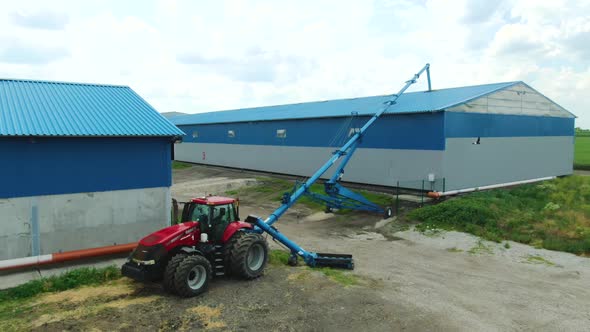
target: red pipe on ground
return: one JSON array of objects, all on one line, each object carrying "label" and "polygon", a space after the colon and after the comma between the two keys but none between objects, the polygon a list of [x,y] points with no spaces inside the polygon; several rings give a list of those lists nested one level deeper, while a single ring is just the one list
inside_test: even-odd
[{"label": "red pipe on ground", "polygon": [[0,271],[16,269],[35,266],[90,258],[124,253],[131,251],[137,247],[137,243],[127,243],[129,244],[124,244],[109,246],[78,250],[31,257],[20,258],[8,260],[0,261]]}]

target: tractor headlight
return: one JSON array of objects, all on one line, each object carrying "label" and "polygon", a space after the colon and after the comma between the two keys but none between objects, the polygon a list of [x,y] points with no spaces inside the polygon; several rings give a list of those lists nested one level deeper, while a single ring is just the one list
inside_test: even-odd
[{"label": "tractor headlight", "polygon": [[138,264],[143,265],[153,265],[155,264],[155,260],[151,260],[143,261],[138,259],[132,258],[132,261]]}]

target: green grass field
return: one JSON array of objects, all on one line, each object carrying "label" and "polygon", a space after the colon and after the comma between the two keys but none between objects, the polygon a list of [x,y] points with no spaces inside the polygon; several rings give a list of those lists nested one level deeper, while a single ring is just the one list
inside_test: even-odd
[{"label": "green grass field", "polygon": [[494,241],[511,240],[552,250],[566,251],[580,255],[590,255],[590,176],[571,176],[535,184],[524,185],[509,189],[501,189],[479,192],[451,199],[436,205],[427,206],[410,212],[406,218],[422,222],[416,228],[420,230],[437,229],[464,231]]},{"label": "green grass field", "polygon": [[590,136],[575,136],[575,144],[574,167],[576,169],[583,169],[590,170]]}]

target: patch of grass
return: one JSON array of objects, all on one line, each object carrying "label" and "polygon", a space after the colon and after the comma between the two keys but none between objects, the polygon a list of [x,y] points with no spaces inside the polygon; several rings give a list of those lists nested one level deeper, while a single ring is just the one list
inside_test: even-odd
[{"label": "patch of grass", "polygon": [[574,168],[578,169],[582,169],[589,170],[590,168],[590,136],[584,136],[576,135],[575,139],[574,154]]},{"label": "patch of grass", "polygon": [[500,242],[504,240],[510,240],[552,250],[564,251],[582,255],[590,254],[590,177],[570,176],[536,184],[529,184],[507,189],[501,189],[479,192],[447,200],[439,204],[424,207],[408,213],[407,218],[422,222],[415,228],[421,231],[429,231],[433,229],[454,230],[471,233],[491,241]]},{"label": "patch of grass", "polygon": [[468,253],[475,255],[478,254],[493,254],[493,249],[488,246],[487,246],[480,240],[479,239],[477,243],[475,246],[468,250]]},{"label": "patch of grass", "polygon": [[[257,177],[256,179],[258,184],[253,186],[240,188],[232,195],[243,194],[254,195],[256,199],[262,201],[266,199],[277,202],[281,202],[284,193],[291,193],[294,188],[294,182],[288,180],[265,177]],[[393,196],[389,195],[359,190],[354,191],[361,194],[371,201],[382,206],[392,206],[394,200]],[[326,208],[323,203],[315,200],[308,196],[303,195],[296,203],[301,204],[314,211],[322,211]],[[315,183],[309,189],[310,193],[325,194],[323,184]],[[343,210],[337,212],[341,214],[345,214],[349,211]]]},{"label": "patch of grass", "polygon": [[183,169],[192,167],[193,165],[189,163],[176,161],[172,161],[172,169]]},{"label": "patch of grass", "polygon": [[72,270],[57,276],[52,276],[30,281],[16,287],[0,291],[0,303],[7,301],[17,300],[30,298],[42,293],[62,291],[86,285],[94,285],[121,278],[120,270],[115,265],[103,268],[83,268]]},{"label": "patch of grass", "polygon": [[319,271],[325,275],[330,279],[342,285],[347,286],[358,285],[359,281],[358,277],[353,274],[337,269],[334,269],[326,267],[321,267],[323,268],[319,268],[313,269]]},{"label": "patch of grass", "polygon": [[555,266],[556,264],[546,259],[541,256],[535,255],[528,255],[526,258],[526,262],[533,264],[543,264],[549,266]]},{"label": "patch of grass", "polygon": [[239,191],[237,190],[229,190],[225,192],[226,195],[233,196],[237,196],[239,193]]},{"label": "patch of grass", "polygon": [[288,264],[288,260],[290,256],[290,253],[286,251],[274,249],[270,251],[269,259],[269,263],[273,265],[286,265]]},{"label": "patch of grass", "polygon": [[463,250],[455,247],[451,247],[453,248],[448,248],[446,249],[448,252],[455,253],[463,252]]},{"label": "patch of grass", "polygon": [[48,315],[51,307],[39,307],[34,304],[40,294],[51,292],[57,292],[80,287],[84,285],[94,285],[103,283],[121,278],[118,267],[113,266],[100,269],[90,268],[83,268],[70,271],[58,276],[54,276],[31,281],[16,287],[0,291],[0,330],[5,331],[15,331],[30,330],[31,317],[37,316],[41,314]]},{"label": "patch of grass", "polygon": [[[347,286],[357,285],[359,282],[359,278],[355,275],[345,271],[338,269],[334,269],[327,267],[322,267],[320,268],[316,268],[310,269],[314,271],[318,271],[322,273],[330,279],[342,285]],[[270,265],[287,265],[290,253],[284,250],[279,250],[275,249],[270,251],[269,260]],[[290,280],[302,280],[308,277],[308,273],[301,272],[290,276]]]},{"label": "patch of grass", "polygon": [[510,249],[511,247],[509,243],[507,241],[504,245],[505,250],[506,249]]}]

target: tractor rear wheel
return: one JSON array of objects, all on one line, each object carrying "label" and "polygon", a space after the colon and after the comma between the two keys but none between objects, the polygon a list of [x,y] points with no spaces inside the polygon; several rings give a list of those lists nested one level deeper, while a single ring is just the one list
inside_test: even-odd
[{"label": "tractor rear wheel", "polygon": [[176,291],[174,281],[174,276],[179,265],[182,261],[187,255],[185,254],[177,254],[171,258],[166,266],[164,273],[162,285],[163,285],[164,290],[173,294],[176,294]]},{"label": "tractor rear wheel", "polygon": [[246,279],[253,279],[262,275],[268,261],[268,253],[269,251],[267,242],[260,234],[254,233],[243,233],[238,235],[234,241],[232,241],[229,257],[230,268],[233,275]]},{"label": "tractor rear wheel", "polygon": [[203,293],[207,290],[212,273],[211,263],[205,257],[198,255],[194,255],[192,256],[186,256],[179,264],[176,270],[174,277],[175,292],[182,297],[193,297]]}]

